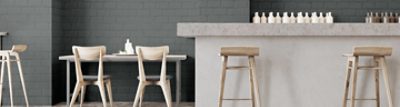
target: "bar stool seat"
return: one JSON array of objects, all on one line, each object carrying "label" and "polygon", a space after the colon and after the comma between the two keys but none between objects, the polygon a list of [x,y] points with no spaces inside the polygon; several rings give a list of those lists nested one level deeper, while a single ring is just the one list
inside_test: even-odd
[{"label": "bar stool seat", "polygon": [[[343,107],[347,107],[347,100],[350,100],[350,105],[351,107],[355,107],[355,100],[376,100],[376,107],[380,107],[379,74],[379,73],[383,73],[383,78],[385,85],[388,102],[389,107],[393,107],[393,103],[392,99],[391,94],[389,83],[387,66],[386,65],[385,56],[390,56],[392,53],[392,48],[390,47],[367,46],[366,46],[362,46],[364,47],[355,47],[352,54],[346,54],[344,55],[348,58],[347,63],[347,68],[345,82],[345,90],[343,100]],[[371,99],[355,98],[356,94],[356,91],[358,72],[362,70],[366,71],[370,70],[375,71],[375,93],[376,97],[375,99]],[[366,56],[373,57],[373,65],[359,65],[359,62],[360,56]],[[352,88],[351,91],[351,96],[352,97],[348,98],[349,90],[350,86]]]},{"label": "bar stool seat", "polygon": [[[223,100],[250,100],[252,105],[252,107],[260,107],[260,100],[258,87],[258,83],[256,78],[255,69],[255,59],[254,57],[259,55],[259,48],[257,47],[222,47],[220,53],[221,58],[222,56],[222,71],[220,83],[220,89],[218,103],[218,107],[222,107],[222,104]],[[249,99],[237,98],[239,99],[227,99],[223,97],[224,93],[225,84],[226,74],[228,70],[233,70],[235,69],[248,69],[249,73],[251,98]],[[238,56],[247,57],[249,62],[248,61],[248,66],[228,66],[228,57],[230,56]]]}]

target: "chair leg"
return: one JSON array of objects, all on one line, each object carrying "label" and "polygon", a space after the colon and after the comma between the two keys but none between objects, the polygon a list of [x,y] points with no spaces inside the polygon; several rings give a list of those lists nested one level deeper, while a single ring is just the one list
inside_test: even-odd
[{"label": "chair leg", "polygon": [[351,73],[351,67],[352,61],[349,59],[348,58],[347,64],[346,71],[344,90],[343,103],[342,107],[347,107],[347,100],[348,96],[349,88]]},{"label": "chair leg", "polygon": [[380,62],[382,69],[384,81],[385,86],[386,90],[387,97],[389,105],[389,107],[393,107],[393,103],[391,95],[389,80],[389,77],[386,63],[384,57],[381,57],[380,60]]},{"label": "chair leg", "polygon": [[134,102],[133,107],[137,107],[138,106],[139,98],[140,100],[140,95],[144,89],[145,85],[145,83],[144,82],[140,82],[138,86],[137,93],[136,93]]},{"label": "chair leg", "polygon": [[105,91],[105,86],[103,81],[98,81],[98,85],[100,92],[101,97],[103,105],[103,107],[107,107],[107,103]]},{"label": "chair leg", "polygon": [[81,89],[80,100],[80,107],[84,106],[83,105],[85,95],[86,89],[86,85],[82,85]]},{"label": "chair leg", "polygon": [[358,57],[355,57],[352,64],[352,84],[351,88],[352,86],[351,95],[351,99],[350,97],[351,105],[350,103],[351,107],[355,107],[355,103],[356,91],[357,82],[358,70]]},{"label": "chair leg", "polygon": [[140,94],[139,101],[139,107],[142,107],[142,103],[144,99],[145,89],[143,89]]},{"label": "chair leg", "polygon": [[82,83],[78,82],[77,81],[73,94],[70,104],[70,106],[68,107],[73,107],[74,104],[78,96],[82,86]]},{"label": "chair leg", "polygon": [[112,93],[111,82],[109,79],[106,83],[108,96],[109,98],[110,103],[110,107],[113,107],[113,100]]},{"label": "chair leg", "polygon": [[380,95],[379,80],[379,70],[378,70],[376,71],[375,72],[375,84],[376,98],[376,107],[380,107]]},{"label": "chair leg", "polygon": [[260,97],[259,90],[258,83],[256,75],[255,59],[254,56],[251,56],[250,59],[250,65],[249,65],[251,69],[250,68],[250,73],[252,80],[251,78],[252,84],[251,84],[253,88],[253,90],[252,88],[253,92],[253,106],[256,107],[261,107]]},{"label": "chair leg", "polygon": [[6,73],[8,73],[9,85],[10,97],[11,107],[15,106],[14,105],[13,100],[13,94],[12,89],[13,91],[12,87],[12,83],[11,68],[11,63],[10,58],[11,57],[7,56],[7,68],[8,72]]},{"label": "chair leg", "polygon": [[218,107],[222,107],[223,98],[224,92],[225,83],[227,68],[227,64],[228,58],[227,56],[223,56],[222,59],[222,64],[223,62],[222,66],[222,70],[220,80],[220,88],[218,102]]},{"label": "chair leg", "polygon": [[19,55],[16,56],[18,61],[17,60],[17,64],[19,71],[20,78],[22,87],[25,100],[26,106],[27,107],[29,107],[29,102],[27,94],[25,82],[23,74],[23,71],[20,60]]},{"label": "chair leg", "polygon": [[0,77],[1,75],[0,80],[0,105],[2,105],[2,101],[3,95],[2,97],[4,82],[4,74],[5,60],[4,62],[5,58],[4,56],[0,56],[2,57],[1,66],[1,72]]},{"label": "chair leg", "polygon": [[163,90],[165,100],[167,104],[167,107],[172,107],[172,100],[170,88],[170,82],[168,81],[164,82],[161,84],[162,92]]}]

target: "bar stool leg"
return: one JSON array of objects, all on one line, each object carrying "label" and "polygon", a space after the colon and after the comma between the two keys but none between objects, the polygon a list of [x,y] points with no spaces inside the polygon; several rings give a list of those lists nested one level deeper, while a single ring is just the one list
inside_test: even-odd
[{"label": "bar stool leg", "polygon": [[253,107],[261,107],[260,101],[259,90],[258,83],[256,75],[255,66],[255,60],[254,56],[250,56],[249,58],[250,62],[249,66],[250,68],[250,72],[252,84],[253,95],[252,99],[253,97],[252,101],[253,99]]},{"label": "bar stool leg", "polygon": [[220,90],[218,102],[218,107],[222,107],[223,96],[224,94],[225,81],[227,69],[227,64],[228,58],[227,56],[223,56],[222,59],[223,64],[222,65],[222,69],[220,81]]},{"label": "bar stool leg", "polygon": [[25,99],[26,107],[29,107],[29,102],[26,90],[25,80],[24,79],[23,70],[21,66],[21,60],[18,54],[16,56],[17,64],[19,71],[21,83],[23,90],[24,97]]},{"label": "bar stool leg", "polygon": [[249,62],[249,66],[248,64],[249,68],[249,74],[250,88],[250,93],[251,97],[252,107],[255,107],[255,94],[254,89],[255,91],[254,87],[253,74],[252,61],[250,57],[248,58]]},{"label": "bar stool leg", "polygon": [[391,95],[389,80],[389,74],[388,76],[387,66],[385,60],[385,58],[384,57],[380,57],[379,59],[382,69],[384,81],[385,86],[387,95],[388,103],[389,103],[389,107],[393,107],[393,103]]},{"label": "bar stool leg", "polygon": [[348,58],[346,70],[345,83],[343,84],[345,84],[344,88],[345,86],[344,90],[343,103],[342,107],[347,107],[347,101],[349,89],[350,79],[351,73],[351,69],[353,62],[351,59],[352,58]]},{"label": "bar stool leg", "polygon": [[10,56],[8,55],[6,56],[7,62],[7,66],[8,74],[9,84],[10,98],[11,106],[13,107],[14,106],[13,101],[13,94],[12,89],[13,91],[12,86],[12,82],[11,69],[11,65]]},{"label": "bar stool leg", "polygon": [[[375,84],[376,98],[376,107],[380,107],[380,92],[379,77],[379,70],[375,70]],[[376,67],[377,65],[379,68],[379,61],[377,57],[374,57],[374,61]]]},{"label": "bar stool leg", "polygon": [[4,73],[5,61],[5,57],[4,56],[0,56],[2,57],[1,60],[2,58],[1,65],[1,72],[0,76],[1,74],[0,81],[0,87],[1,85],[0,90],[0,106],[2,103],[2,96],[3,88],[4,84],[3,86],[4,82]]},{"label": "bar stool leg", "polygon": [[355,103],[356,91],[357,84],[358,68],[358,58],[360,57],[356,56],[358,57],[354,57],[352,65],[352,77],[353,75],[352,80],[352,88],[350,102],[351,100],[351,107],[355,107]]}]

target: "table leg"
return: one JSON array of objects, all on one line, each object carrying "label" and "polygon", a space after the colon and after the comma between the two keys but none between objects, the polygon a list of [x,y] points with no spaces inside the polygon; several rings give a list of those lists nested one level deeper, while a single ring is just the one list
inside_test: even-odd
[{"label": "table leg", "polygon": [[66,89],[67,87],[66,92],[66,98],[67,96],[66,101],[66,107],[68,107],[70,102],[70,61],[67,60],[66,63],[66,74],[67,72],[66,76],[67,74],[66,81],[66,85],[67,83]]},{"label": "table leg", "polygon": [[179,107],[181,91],[181,61],[176,61],[176,106],[174,107]]}]

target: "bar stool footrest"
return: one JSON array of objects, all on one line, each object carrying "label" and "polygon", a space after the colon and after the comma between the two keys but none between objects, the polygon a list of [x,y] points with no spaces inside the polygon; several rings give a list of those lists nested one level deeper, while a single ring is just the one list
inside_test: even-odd
[{"label": "bar stool footrest", "polygon": [[[354,99],[357,100],[378,100],[373,98],[372,98],[370,99]],[[346,99],[349,100],[351,99]]]},{"label": "bar stool footrest", "polygon": [[253,100],[251,99],[221,99],[224,100]]}]

